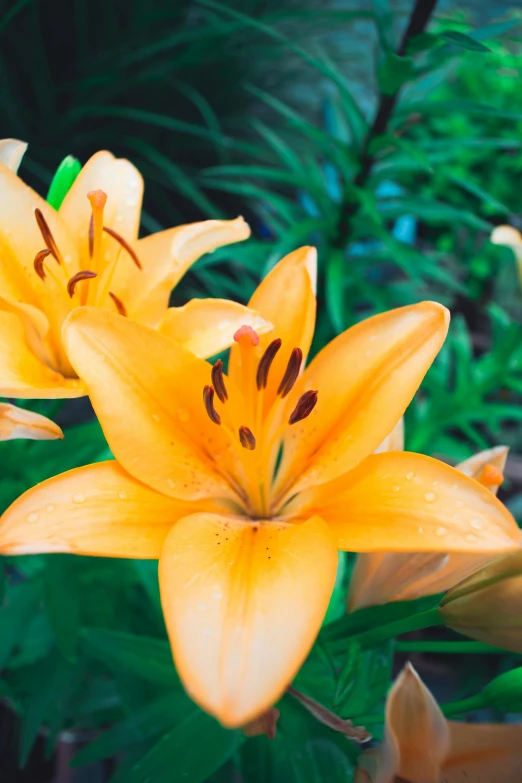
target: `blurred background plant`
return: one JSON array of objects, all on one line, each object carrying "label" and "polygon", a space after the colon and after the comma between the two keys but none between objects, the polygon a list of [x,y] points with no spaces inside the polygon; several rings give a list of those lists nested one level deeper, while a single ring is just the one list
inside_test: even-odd
[{"label": "blurred background plant", "polygon": [[[493,7],[489,18],[479,24],[472,13],[427,1],[392,7],[384,0],[372,3],[255,0],[104,1],[22,0],[0,3],[0,114],[4,134],[30,142],[20,175],[45,194],[58,164],[68,152],[83,161],[100,147],[131,158],[146,178],[143,234],[182,222],[243,213],[254,227],[253,239],[202,258],[174,292],[177,305],[194,296],[232,297],[246,303],[257,282],[283,254],[306,242],[319,248],[319,313],[314,351],[352,323],[383,310],[429,297],[446,303],[455,315],[449,339],[406,416],[407,447],[455,462],[486,446],[504,443],[513,449],[504,501],[522,518],[522,290],[511,251],[487,241],[493,225],[508,222],[522,229],[522,195],[519,185],[522,137],[522,14]],[[4,558],[4,597],[0,612],[0,692],[4,705],[0,727],[0,781],[167,783],[294,781],[350,781],[358,750],[342,735],[320,724],[290,695],[284,697],[275,741],[225,730],[195,707],[183,692],[173,668],[160,610],[155,563],[56,556]],[[441,699],[466,699],[517,662],[516,656],[470,647],[449,632],[438,630],[421,638],[360,644],[352,636],[434,605],[432,600],[365,610],[343,619],[351,561],[344,556],[325,626],[294,686],[343,717],[366,722],[377,737],[382,730],[382,702],[392,675],[406,654],[417,656],[416,665]],[[1,444],[0,508],[38,481],[69,468],[111,457],[100,427],[74,401],[59,408],[52,402],[31,405],[67,425],[65,443],[19,442]],[[480,702],[498,721],[522,709],[522,694],[505,706]],[[475,652],[472,667],[462,651]]]}]

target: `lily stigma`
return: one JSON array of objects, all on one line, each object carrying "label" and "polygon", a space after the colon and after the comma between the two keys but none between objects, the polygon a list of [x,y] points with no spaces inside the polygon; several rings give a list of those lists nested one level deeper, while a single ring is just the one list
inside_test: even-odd
[{"label": "lily stigma", "polygon": [[[192,698],[227,727],[243,726],[259,717],[278,700],[306,658],[324,618],[336,577],[337,550],[501,553],[519,548],[519,530],[512,516],[483,485],[433,458],[405,452],[373,453],[401,417],[445,339],[448,313],[440,304],[424,302],[371,317],[338,336],[304,368],[314,331],[316,254],[314,248],[302,248],[285,257],[260,284],[248,306],[274,327],[264,335],[247,325],[236,331],[226,374],[220,360],[212,365],[158,332],[104,309],[77,307],[64,324],[64,340],[71,363],[85,384],[115,460],[75,469],[40,484],[20,497],[4,514],[0,523],[0,553],[54,552],[158,559],[162,606],[177,672]],[[463,504],[456,519],[455,504]],[[470,523],[480,518],[480,530]]]}]

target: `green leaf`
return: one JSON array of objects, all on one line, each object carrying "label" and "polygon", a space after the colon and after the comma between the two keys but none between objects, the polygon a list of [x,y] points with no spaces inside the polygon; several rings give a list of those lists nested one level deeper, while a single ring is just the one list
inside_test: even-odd
[{"label": "green leaf", "polygon": [[20,584],[9,588],[0,611],[0,670],[4,668],[14,647],[18,644],[20,638],[24,633],[27,622],[35,610],[40,598],[40,585],[35,581]]},{"label": "green leaf", "polygon": [[481,695],[483,700],[484,706],[492,707],[507,712],[512,712],[519,711],[522,705],[522,668],[516,668],[497,677],[488,684],[483,690]]},{"label": "green leaf", "polygon": [[410,57],[399,56],[389,51],[379,66],[377,75],[379,88],[380,92],[384,95],[391,96],[395,95],[406,82],[412,79],[414,75],[414,64]]},{"label": "green leaf", "polygon": [[58,210],[67,194],[81,170],[81,165],[77,159],[69,154],[61,163],[55,173],[51,182],[47,196],[47,202],[53,207]]},{"label": "green leaf", "polygon": [[297,702],[288,695],[277,705],[281,713],[277,726],[277,734],[275,739],[270,741],[265,737],[256,737],[248,741],[241,750],[241,761],[242,779],[251,783],[324,783],[347,783],[352,780],[353,764],[358,753],[356,746],[340,734],[329,729],[318,722]]},{"label": "green leaf", "polygon": [[52,705],[53,711],[58,708],[57,702],[63,689],[68,689],[70,680],[76,677],[75,667],[64,662],[63,658],[54,651],[49,656],[34,666],[31,670],[29,688],[29,697],[22,720],[20,744],[20,758],[21,766],[25,765],[31,749],[40,728]]},{"label": "green leaf", "polygon": [[113,668],[121,668],[138,676],[161,685],[175,686],[180,683],[172,660],[172,655],[168,641],[154,638],[100,628],[84,628],[81,632],[90,653]]},{"label": "green leaf", "polygon": [[234,753],[244,740],[241,732],[226,730],[215,720],[198,709],[190,713],[167,733],[136,763],[129,768],[124,764],[111,779],[110,783],[143,783],[148,780],[158,783],[201,783],[218,768]]},{"label": "green leaf", "polygon": [[369,712],[385,695],[388,689],[391,677],[395,641],[391,640],[385,644],[368,650],[361,650],[357,643],[350,644],[346,663],[339,680],[336,704],[341,714],[351,718]]},{"label": "green leaf", "polygon": [[174,692],[170,690],[153,701],[145,703],[141,708],[135,709],[121,722],[111,727],[79,752],[73,759],[72,766],[78,766],[118,755],[136,743],[144,741],[166,732],[190,713],[198,709],[182,691]]},{"label": "green leaf", "polygon": [[451,30],[440,33],[440,37],[455,44],[460,47],[471,51],[482,52],[491,52],[491,50],[473,38],[458,31]]},{"label": "green leaf", "polygon": [[424,32],[414,37],[408,42],[407,53],[410,55],[423,51],[434,48],[440,44],[440,38],[436,34]]},{"label": "green leaf", "polygon": [[53,554],[48,556],[44,578],[44,594],[45,606],[50,625],[55,636],[57,645],[66,659],[70,661],[75,661],[79,627],[78,609],[79,605],[79,594],[76,576],[77,568],[72,555]]}]

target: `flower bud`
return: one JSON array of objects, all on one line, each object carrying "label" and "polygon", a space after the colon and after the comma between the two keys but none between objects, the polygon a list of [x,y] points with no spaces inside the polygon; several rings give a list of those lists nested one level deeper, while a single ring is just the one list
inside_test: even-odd
[{"label": "flower bud", "polygon": [[522,704],[522,667],[507,672],[497,677],[486,686],[482,692],[485,706],[492,707],[506,712],[519,711]]},{"label": "flower bud", "polygon": [[462,634],[483,642],[515,652],[522,653],[522,552],[516,552],[497,559],[450,591],[443,600],[440,609],[440,616],[446,625]]}]

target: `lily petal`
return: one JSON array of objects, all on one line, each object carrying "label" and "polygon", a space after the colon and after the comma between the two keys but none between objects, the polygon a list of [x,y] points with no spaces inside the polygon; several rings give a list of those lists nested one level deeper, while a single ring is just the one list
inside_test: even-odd
[{"label": "lily petal", "polygon": [[430,692],[422,682],[411,664],[407,664],[395,682],[387,696],[385,718],[385,732],[381,755],[379,771],[373,783],[393,783],[396,776],[418,783],[440,783],[440,772],[450,746],[450,736],[447,722],[438,705]]},{"label": "lily petal", "polygon": [[27,149],[28,144],[19,140],[10,138],[0,140],[0,162],[16,174],[24,155]]},{"label": "lily petal", "polygon": [[512,783],[522,779],[522,725],[508,725],[469,724],[457,722],[448,722],[450,732],[451,744],[449,756],[444,766],[444,783],[461,783],[466,780],[473,783]]},{"label": "lily petal", "polygon": [[448,552],[501,553],[520,548],[520,531],[509,511],[484,487],[446,464],[432,458],[408,452],[390,452],[370,456],[355,469],[335,481],[304,494],[300,500],[307,513],[317,513],[329,523],[338,548],[352,551],[425,552]]},{"label": "lily petal", "polygon": [[[137,479],[170,496],[188,500],[216,496],[237,499],[228,482],[217,469],[226,468],[230,444],[225,433],[209,419],[202,402],[202,392],[210,377],[210,365],[194,356],[169,338],[124,317],[98,308],[82,307],[74,310],[64,325],[63,333],[64,341],[71,363],[88,388],[90,398],[114,455],[126,470]],[[217,461],[209,459],[210,450]]]},{"label": "lily petal", "polygon": [[[24,290],[24,301],[36,305],[48,295],[33,267],[33,261],[37,253],[46,247],[35,218],[35,208],[40,210],[50,229],[63,259],[69,278],[77,268],[77,251],[75,239],[56,211],[40,196],[23,182],[12,170],[0,163],[0,281],[5,276],[15,276]],[[33,291],[33,299],[28,298]]]},{"label": "lily petal", "polygon": [[[267,386],[264,392],[265,405],[267,409],[275,398],[277,390],[285,371],[292,350],[297,347],[303,351],[303,367],[309,351],[315,327],[316,301],[317,251],[312,247],[302,247],[284,257],[263,280],[254,293],[249,303],[249,307],[259,312],[263,317],[273,324],[273,331],[261,337],[258,352],[260,357],[273,338],[280,338],[283,344],[272,362]],[[229,362],[229,375],[239,386],[241,383],[241,356],[239,346],[232,345]]]},{"label": "lily petal", "polygon": [[[424,596],[446,591],[478,570],[491,560],[491,555],[430,553],[361,553],[357,558],[351,579],[348,600],[348,611],[368,606],[382,604],[394,601],[412,600]],[[504,470],[509,449],[503,445],[481,452],[456,466],[457,470],[479,481],[491,492],[496,495],[499,487],[496,482]],[[487,482],[494,479],[494,485]]]},{"label": "lily petal", "polygon": [[[80,268],[88,268],[89,254],[89,241],[88,236],[91,214],[91,206],[87,196],[90,191],[101,190],[107,194],[107,200],[104,212],[104,225],[116,231],[127,241],[135,240],[138,236],[143,192],[143,180],[138,170],[127,159],[117,159],[109,151],[98,151],[86,162],[64,199],[59,210],[59,215],[73,233],[81,250]],[[106,263],[120,251],[120,246],[112,238],[105,236],[103,251]]]},{"label": "lily petal", "polygon": [[0,519],[0,553],[9,555],[50,552],[65,552],[87,555],[138,558],[159,558],[166,537],[175,521],[184,515],[194,506],[164,496],[132,478],[114,460],[75,469],[52,478],[27,491],[11,505]]},{"label": "lily petal", "polygon": [[37,440],[44,440],[63,439],[64,435],[60,427],[44,416],[18,407],[7,403],[0,403],[0,440],[9,440],[21,438]]},{"label": "lily petal", "polygon": [[24,326],[20,318],[13,313],[0,311],[0,395],[7,397],[32,398],[63,398],[83,396],[86,392],[83,382],[78,379],[69,379],[54,371],[37,359],[28,346]]},{"label": "lily petal", "polygon": [[240,727],[255,719],[278,700],[308,654],[324,617],[335,580],[337,555],[324,522],[316,517],[296,526],[274,521],[247,521],[239,518],[206,514],[194,514],[179,521],[169,534],[160,559],[159,574],[163,611],[177,669],[188,692],[195,701],[228,727]]},{"label": "lily petal", "polygon": [[402,416],[391,432],[376,449],[374,453],[378,453],[392,451],[400,451],[404,450],[404,419]]},{"label": "lily petal", "polygon": [[277,484],[280,489],[293,481],[291,493],[331,480],[351,469],[378,447],[396,424],[409,403],[445,339],[448,326],[448,311],[437,303],[424,302],[378,315],[363,321],[340,335],[325,347],[311,363],[289,398],[289,409],[295,404],[296,398],[306,390],[317,389],[319,393],[318,403],[307,419],[285,432],[283,458]]},{"label": "lily petal", "polygon": [[250,228],[241,216],[233,220],[211,220],[180,226],[150,235],[131,244],[142,266],[141,271],[129,260],[128,264],[118,263],[111,282],[111,289],[125,304],[129,317],[147,326],[158,327],[167,308],[171,292],[191,265],[203,255],[225,245],[245,240],[250,236]]},{"label": "lily petal", "polygon": [[238,303],[221,299],[193,299],[182,307],[171,308],[167,309],[160,327],[162,333],[182,344],[190,352],[201,358],[210,357],[229,347],[233,342],[235,332],[243,325],[249,325],[261,335],[272,329],[272,324],[266,321],[255,311]]}]

